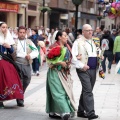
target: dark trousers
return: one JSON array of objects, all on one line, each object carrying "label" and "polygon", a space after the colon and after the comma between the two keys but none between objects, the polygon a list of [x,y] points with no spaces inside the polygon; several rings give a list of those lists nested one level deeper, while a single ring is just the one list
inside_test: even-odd
[{"label": "dark trousers", "polygon": [[31,80],[31,69],[30,65],[26,65],[20,64],[17,63],[17,65],[19,68],[21,72],[21,84],[22,82],[24,93],[26,89],[27,88]]},{"label": "dark trousers", "polygon": [[[30,83],[31,79],[31,69],[30,65],[26,65],[20,64],[17,63],[17,65],[19,68],[21,72],[21,82],[23,87],[24,93],[26,89]],[[20,103],[18,102],[22,103],[25,101],[23,100],[17,100],[17,103]]]},{"label": "dark trousers", "polygon": [[38,58],[34,58],[33,61],[32,66],[33,72],[37,73],[35,72],[39,71],[39,68],[40,64]]},{"label": "dark trousers", "polygon": [[112,64],[114,56],[113,57],[113,52],[111,51],[105,51],[103,57],[104,55],[104,60],[102,62],[103,71],[106,72],[106,60],[107,58],[109,63],[108,64],[108,69],[111,69]]},{"label": "dark trousers", "polygon": [[116,52],[115,55],[115,59],[116,65],[119,61],[120,59],[120,52]]},{"label": "dark trousers", "polygon": [[94,108],[94,103],[93,92],[92,94],[93,89],[96,79],[96,69],[90,69],[85,72],[78,69],[76,69],[78,76],[81,82],[82,87],[82,91],[80,96],[78,110],[79,113],[86,112],[86,113],[89,117],[90,115],[95,113]]}]

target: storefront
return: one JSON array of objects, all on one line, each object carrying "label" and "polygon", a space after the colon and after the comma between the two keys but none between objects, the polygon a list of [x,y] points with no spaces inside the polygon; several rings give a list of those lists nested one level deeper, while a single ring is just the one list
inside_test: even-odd
[{"label": "storefront", "polygon": [[16,28],[14,27],[18,27],[22,25],[25,26],[27,22],[26,19],[27,16],[26,15],[27,11],[26,11],[29,1],[30,0],[23,0],[25,1],[21,0],[9,0],[9,2],[5,1],[6,2],[0,2],[0,21],[3,21],[7,23],[9,27]]},{"label": "storefront", "polygon": [[55,30],[55,28],[64,29],[67,27],[68,27],[68,11],[65,9],[56,8],[52,8],[51,7],[52,11],[50,15],[50,28],[54,28]]},{"label": "storefront", "polygon": [[96,29],[97,25],[98,22],[96,21],[98,21],[97,16],[96,14],[89,14],[91,13],[87,14],[89,13],[79,12],[78,15],[78,29],[82,29],[83,24],[90,24],[94,30]]},{"label": "storefront", "polygon": [[19,5],[17,4],[8,3],[4,2],[6,3],[0,2],[0,21],[3,21],[7,23],[9,27],[15,27],[17,22],[17,14],[19,9]]},{"label": "storefront", "polygon": [[27,22],[26,23],[28,28],[35,28],[35,26],[39,26],[39,24],[40,20],[39,22],[40,17],[39,4],[37,4],[30,2],[28,6],[27,12],[26,16],[27,14],[27,19],[26,17]]}]

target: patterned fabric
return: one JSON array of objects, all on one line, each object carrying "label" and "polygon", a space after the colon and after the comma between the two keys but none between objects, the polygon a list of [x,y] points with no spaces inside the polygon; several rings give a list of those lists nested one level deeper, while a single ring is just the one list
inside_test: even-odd
[{"label": "patterned fabric", "polygon": [[[71,58],[71,54],[69,48],[70,47],[63,47],[67,50],[66,51],[63,61],[67,61],[66,62],[68,65],[68,67],[66,68],[64,68],[60,65],[55,65],[57,64],[53,65],[53,64],[48,67],[50,67],[47,73],[47,78],[46,89],[47,97],[46,101],[47,99],[46,106],[46,112],[48,113],[52,112],[61,114],[64,113],[74,113],[76,109],[75,101],[74,98],[72,89],[73,83],[72,79],[71,78],[70,71],[69,73],[70,69],[69,67],[70,65]],[[55,43],[55,44],[50,47],[52,49],[53,47],[60,46],[58,42]]]},{"label": "patterned fabric", "polygon": [[0,101],[15,99],[23,99],[23,90],[20,80],[19,76],[15,68],[12,64],[5,60],[1,59],[0,62]]}]

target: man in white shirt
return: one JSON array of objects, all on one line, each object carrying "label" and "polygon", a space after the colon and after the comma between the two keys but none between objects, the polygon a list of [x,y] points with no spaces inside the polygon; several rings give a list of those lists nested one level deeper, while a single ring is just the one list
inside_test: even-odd
[{"label": "man in white shirt", "polygon": [[42,25],[38,31],[38,35],[41,35],[43,33],[44,27]]},{"label": "man in white shirt", "polygon": [[[29,84],[31,79],[31,69],[30,64],[32,63],[32,59],[36,58],[37,56],[38,58],[38,51],[36,47],[33,42],[29,39],[27,39],[25,38],[26,34],[26,28],[23,26],[22,26],[18,28],[18,38],[15,42],[15,45],[13,46],[14,50],[14,52],[12,56],[21,72],[21,80],[23,87],[24,93]],[[24,107],[24,100],[20,99],[17,100],[17,105],[21,107]]]},{"label": "man in white shirt", "polygon": [[90,119],[94,119],[98,118],[98,115],[95,114],[94,105],[94,100],[92,91],[96,80],[96,76],[97,60],[97,50],[95,45],[92,39],[92,36],[93,32],[92,28],[89,24],[85,24],[84,26],[83,24],[82,35],[84,36],[82,36],[74,42],[72,49],[73,61],[74,65],[75,65],[78,76],[81,82],[82,88],[81,96],[80,97],[78,109],[77,114],[78,117],[81,117]]}]

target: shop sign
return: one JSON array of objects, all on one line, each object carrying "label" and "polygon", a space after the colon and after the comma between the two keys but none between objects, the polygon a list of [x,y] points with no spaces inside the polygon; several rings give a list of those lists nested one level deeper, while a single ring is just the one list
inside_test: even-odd
[{"label": "shop sign", "polygon": [[62,19],[67,20],[68,18],[68,14],[60,14],[60,19]]},{"label": "shop sign", "polygon": [[9,12],[16,12],[17,13],[19,8],[18,4],[4,3],[0,2],[0,11]]}]

